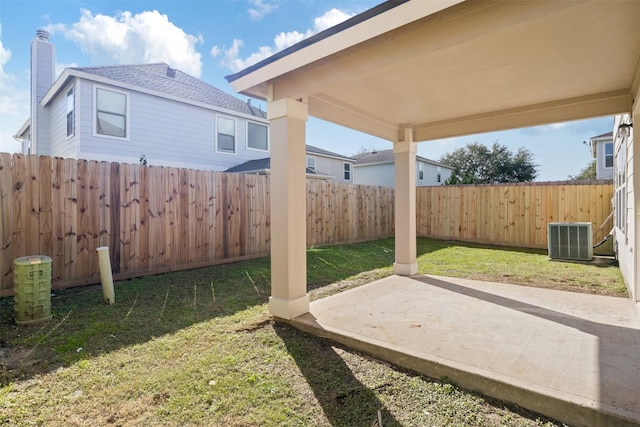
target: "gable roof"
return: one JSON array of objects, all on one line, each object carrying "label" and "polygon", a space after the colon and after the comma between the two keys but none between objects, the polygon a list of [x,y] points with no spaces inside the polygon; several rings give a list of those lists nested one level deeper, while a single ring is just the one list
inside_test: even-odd
[{"label": "gable roof", "polygon": [[[267,173],[270,169],[270,157],[265,158],[250,160],[230,168],[223,172],[238,173]],[[313,175],[319,178],[329,178],[330,176],[326,174],[307,167],[306,172],[307,175]]]},{"label": "gable roof", "polygon": [[[352,157],[356,160],[355,166],[382,164],[395,163],[394,154],[392,148],[387,150],[375,151],[356,154]],[[416,160],[445,168],[452,169],[451,166],[416,155]]]},{"label": "gable roof", "polygon": [[600,142],[613,141],[613,131],[611,131],[606,133],[599,135],[591,137],[589,141],[591,150],[592,158],[596,158],[597,156],[597,152],[596,145]]},{"label": "gable roof", "polygon": [[610,131],[606,133],[600,135],[594,136],[590,138],[592,141],[598,139],[609,139],[613,137],[613,131]]},{"label": "gable roof", "polygon": [[256,107],[251,105],[250,101],[245,102],[203,81],[171,67],[165,63],[154,63],[150,64],[142,64],[84,67],[68,67],[59,79],[43,99],[46,104],[64,84],[66,80],[72,76],[83,78],[90,78],[94,76],[111,81],[170,96],[196,102],[203,103],[263,119],[266,119],[266,112]]}]

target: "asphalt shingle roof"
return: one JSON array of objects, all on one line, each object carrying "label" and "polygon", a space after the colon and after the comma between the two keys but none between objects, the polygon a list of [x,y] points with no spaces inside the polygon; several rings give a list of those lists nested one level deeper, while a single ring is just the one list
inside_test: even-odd
[{"label": "asphalt shingle roof", "polygon": [[613,135],[613,131],[609,131],[609,132],[599,135],[591,137],[591,139],[601,138],[606,137],[612,137]]},{"label": "asphalt shingle roof", "polygon": [[[388,149],[390,150],[385,150],[361,153],[354,155],[353,157],[356,161],[355,165],[386,163],[394,163],[394,154],[392,149]],[[450,166],[417,155],[415,159],[435,165],[444,167],[451,168]]]},{"label": "asphalt shingle roof", "polygon": [[99,76],[116,81],[194,101],[200,102],[254,116],[262,118],[267,118],[265,112],[205,82],[163,63],[155,63],[151,64],[122,65],[110,66],[78,67],[70,67],[70,69]]},{"label": "asphalt shingle roof", "polygon": [[[233,172],[237,173],[254,172],[265,171],[270,169],[270,158],[261,158],[263,159],[250,160],[243,163],[230,168],[223,172]],[[306,173],[313,175],[322,175],[326,176],[326,174],[315,170],[310,168],[306,168]]]}]

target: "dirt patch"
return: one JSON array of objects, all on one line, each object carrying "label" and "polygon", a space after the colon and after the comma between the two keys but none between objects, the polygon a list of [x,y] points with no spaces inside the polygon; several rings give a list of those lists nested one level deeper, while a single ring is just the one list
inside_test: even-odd
[{"label": "dirt patch", "polygon": [[39,347],[33,348],[19,347],[9,347],[4,343],[0,343],[0,386],[3,386],[11,382],[22,381],[33,376],[34,374],[52,372],[64,366],[56,360],[56,355],[52,350]]}]

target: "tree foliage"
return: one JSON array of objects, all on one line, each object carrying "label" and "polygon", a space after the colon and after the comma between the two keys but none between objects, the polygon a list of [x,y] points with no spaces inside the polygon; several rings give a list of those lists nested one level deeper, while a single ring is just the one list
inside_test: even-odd
[{"label": "tree foliage", "polygon": [[448,153],[440,158],[440,162],[448,165],[454,168],[452,175],[444,184],[485,184],[533,181],[538,175],[538,166],[534,162],[533,154],[522,146],[514,153],[506,146],[496,143],[489,147],[476,142]]},{"label": "tree foliage", "polygon": [[596,164],[596,158],[590,162],[581,170],[579,174],[575,176],[569,175],[569,179],[574,180],[586,180],[597,179]]}]

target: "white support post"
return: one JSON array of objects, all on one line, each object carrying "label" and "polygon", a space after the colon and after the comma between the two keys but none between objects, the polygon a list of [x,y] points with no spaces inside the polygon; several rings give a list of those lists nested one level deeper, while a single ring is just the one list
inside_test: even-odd
[{"label": "white support post", "polygon": [[291,99],[280,99],[268,103],[268,118],[270,120],[271,164],[271,296],[269,302],[270,310],[273,316],[288,320],[309,312],[309,298],[307,293],[306,270],[306,153],[305,128],[308,115],[307,104]]},{"label": "white support post", "polygon": [[404,139],[394,143],[395,179],[395,253],[394,274],[406,276],[417,274],[416,247],[416,144],[413,140],[413,130],[409,128],[404,128]]}]

